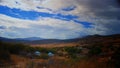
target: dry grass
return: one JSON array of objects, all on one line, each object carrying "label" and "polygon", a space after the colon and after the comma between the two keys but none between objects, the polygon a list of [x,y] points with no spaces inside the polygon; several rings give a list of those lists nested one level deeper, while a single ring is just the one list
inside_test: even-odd
[{"label": "dry grass", "polygon": [[68,46],[66,47],[75,46],[78,44],[74,43],[55,43],[53,44],[39,44],[29,45],[33,47],[37,47],[50,48],[59,47],[63,47]]},{"label": "dry grass", "polygon": [[16,62],[17,67],[20,68],[24,68],[33,66],[33,68],[41,68],[45,67],[49,68],[47,67],[52,68],[107,68],[106,64],[103,62],[98,62],[97,60],[87,59],[82,59],[78,61],[74,61],[66,58],[65,57],[55,56],[45,60],[46,59],[33,59],[33,60],[19,56],[15,55],[11,55],[12,56],[12,60],[13,60],[15,64]]}]

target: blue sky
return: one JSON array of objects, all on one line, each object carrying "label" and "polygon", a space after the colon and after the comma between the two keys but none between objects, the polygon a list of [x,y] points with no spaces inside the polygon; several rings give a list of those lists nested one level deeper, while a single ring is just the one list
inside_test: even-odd
[{"label": "blue sky", "polygon": [[[0,13],[5,15],[17,18],[22,19],[35,20],[37,20],[38,17],[45,17],[58,19],[67,21],[71,21],[71,20],[77,23],[80,23],[87,28],[91,27],[92,24],[88,22],[84,22],[77,20],[75,20],[79,18],[79,16],[71,15],[63,15],[60,13],[55,13],[57,14],[51,13],[42,12],[30,11],[26,11],[18,9],[12,8],[12,9],[6,6],[0,6]],[[62,10],[66,11],[74,10],[74,8],[76,7],[68,7]]]},{"label": "blue sky", "polygon": [[[12,1],[5,0],[1,0],[0,5],[0,36],[4,37],[13,38],[18,38],[33,37],[37,37],[55,39],[68,39],[80,37],[88,35],[99,34],[106,35],[111,34],[115,34],[120,33],[119,28],[120,23],[119,19],[120,19],[119,11],[119,7],[120,6],[116,5],[116,2],[111,0],[100,1],[92,0],[85,0],[87,1],[81,0],[59,0],[60,1],[52,0],[11,0]],[[97,4],[98,4],[98,6],[94,6]]]}]

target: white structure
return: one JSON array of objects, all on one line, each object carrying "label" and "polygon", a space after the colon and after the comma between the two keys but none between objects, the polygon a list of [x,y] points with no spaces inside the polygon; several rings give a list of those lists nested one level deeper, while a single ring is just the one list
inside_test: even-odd
[{"label": "white structure", "polygon": [[51,51],[50,53],[49,51],[48,56],[54,56],[54,55]]},{"label": "white structure", "polygon": [[41,53],[39,51],[35,51],[35,53],[34,54],[38,56],[40,56]]}]

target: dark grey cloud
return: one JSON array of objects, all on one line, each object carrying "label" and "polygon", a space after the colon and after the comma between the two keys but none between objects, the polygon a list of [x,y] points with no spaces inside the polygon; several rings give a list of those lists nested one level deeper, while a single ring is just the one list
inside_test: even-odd
[{"label": "dark grey cloud", "polygon": [[80,4],[81,6],[81,4],[85,6],[88,10],[86,13],[88,13],[89,16],[91,13],[96,16],[98,17],[98,16],[102,18],[113,19],[120,19],[120,4],[119,6],[120,2],[119,4],[120,0],[78,0]]},{"label": "dark grey cloud", "polygon": [[120,0],[117,0],[118,4],[119,6],[120,4]]},{"label": "dark grey cloud", "polygon": [[93,29],[94,27],[97,32],[96,33],[100,31],[103,31],[102,35],[103,34],[115,34],[120,33],[120,29],[119,31],[120,25],[120,0],[76,0],[78,1],[80,6],[83,6],[88,10],[84,12],[87,14],[87,15],[97,19],[99,20],[95,21],[94,20],[94,24]]},{"label": "dark grey cloud", "polygon": [[[101,31],[99,30],[104,31],[105,36],[106,35],[112,34],[116,34],[120,33],[120,28],[119,30],[120,26],[120,22],[117,20],[112,20],[110,21],[105,21],[101,22],[103,21],[97,23],[96,26],[97,24],[96,28],[97,26],[97,31]],[[100,26],[100,27],[99,28],[99,26]]]}]

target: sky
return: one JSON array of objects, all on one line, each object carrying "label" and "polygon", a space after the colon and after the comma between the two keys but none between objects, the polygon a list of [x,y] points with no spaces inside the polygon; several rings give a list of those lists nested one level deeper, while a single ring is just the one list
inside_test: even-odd
[{"label": "sky", "polygon": [[120,29],[119,31],[120,23],[120,1],[118,0],[0,0],[0,35],[1,37],[14,38],[19,38],[34,37],[38,37],[48,39],[69,39],[81,37],[88,35],[100,34],[101,35],[120,34]]}]

